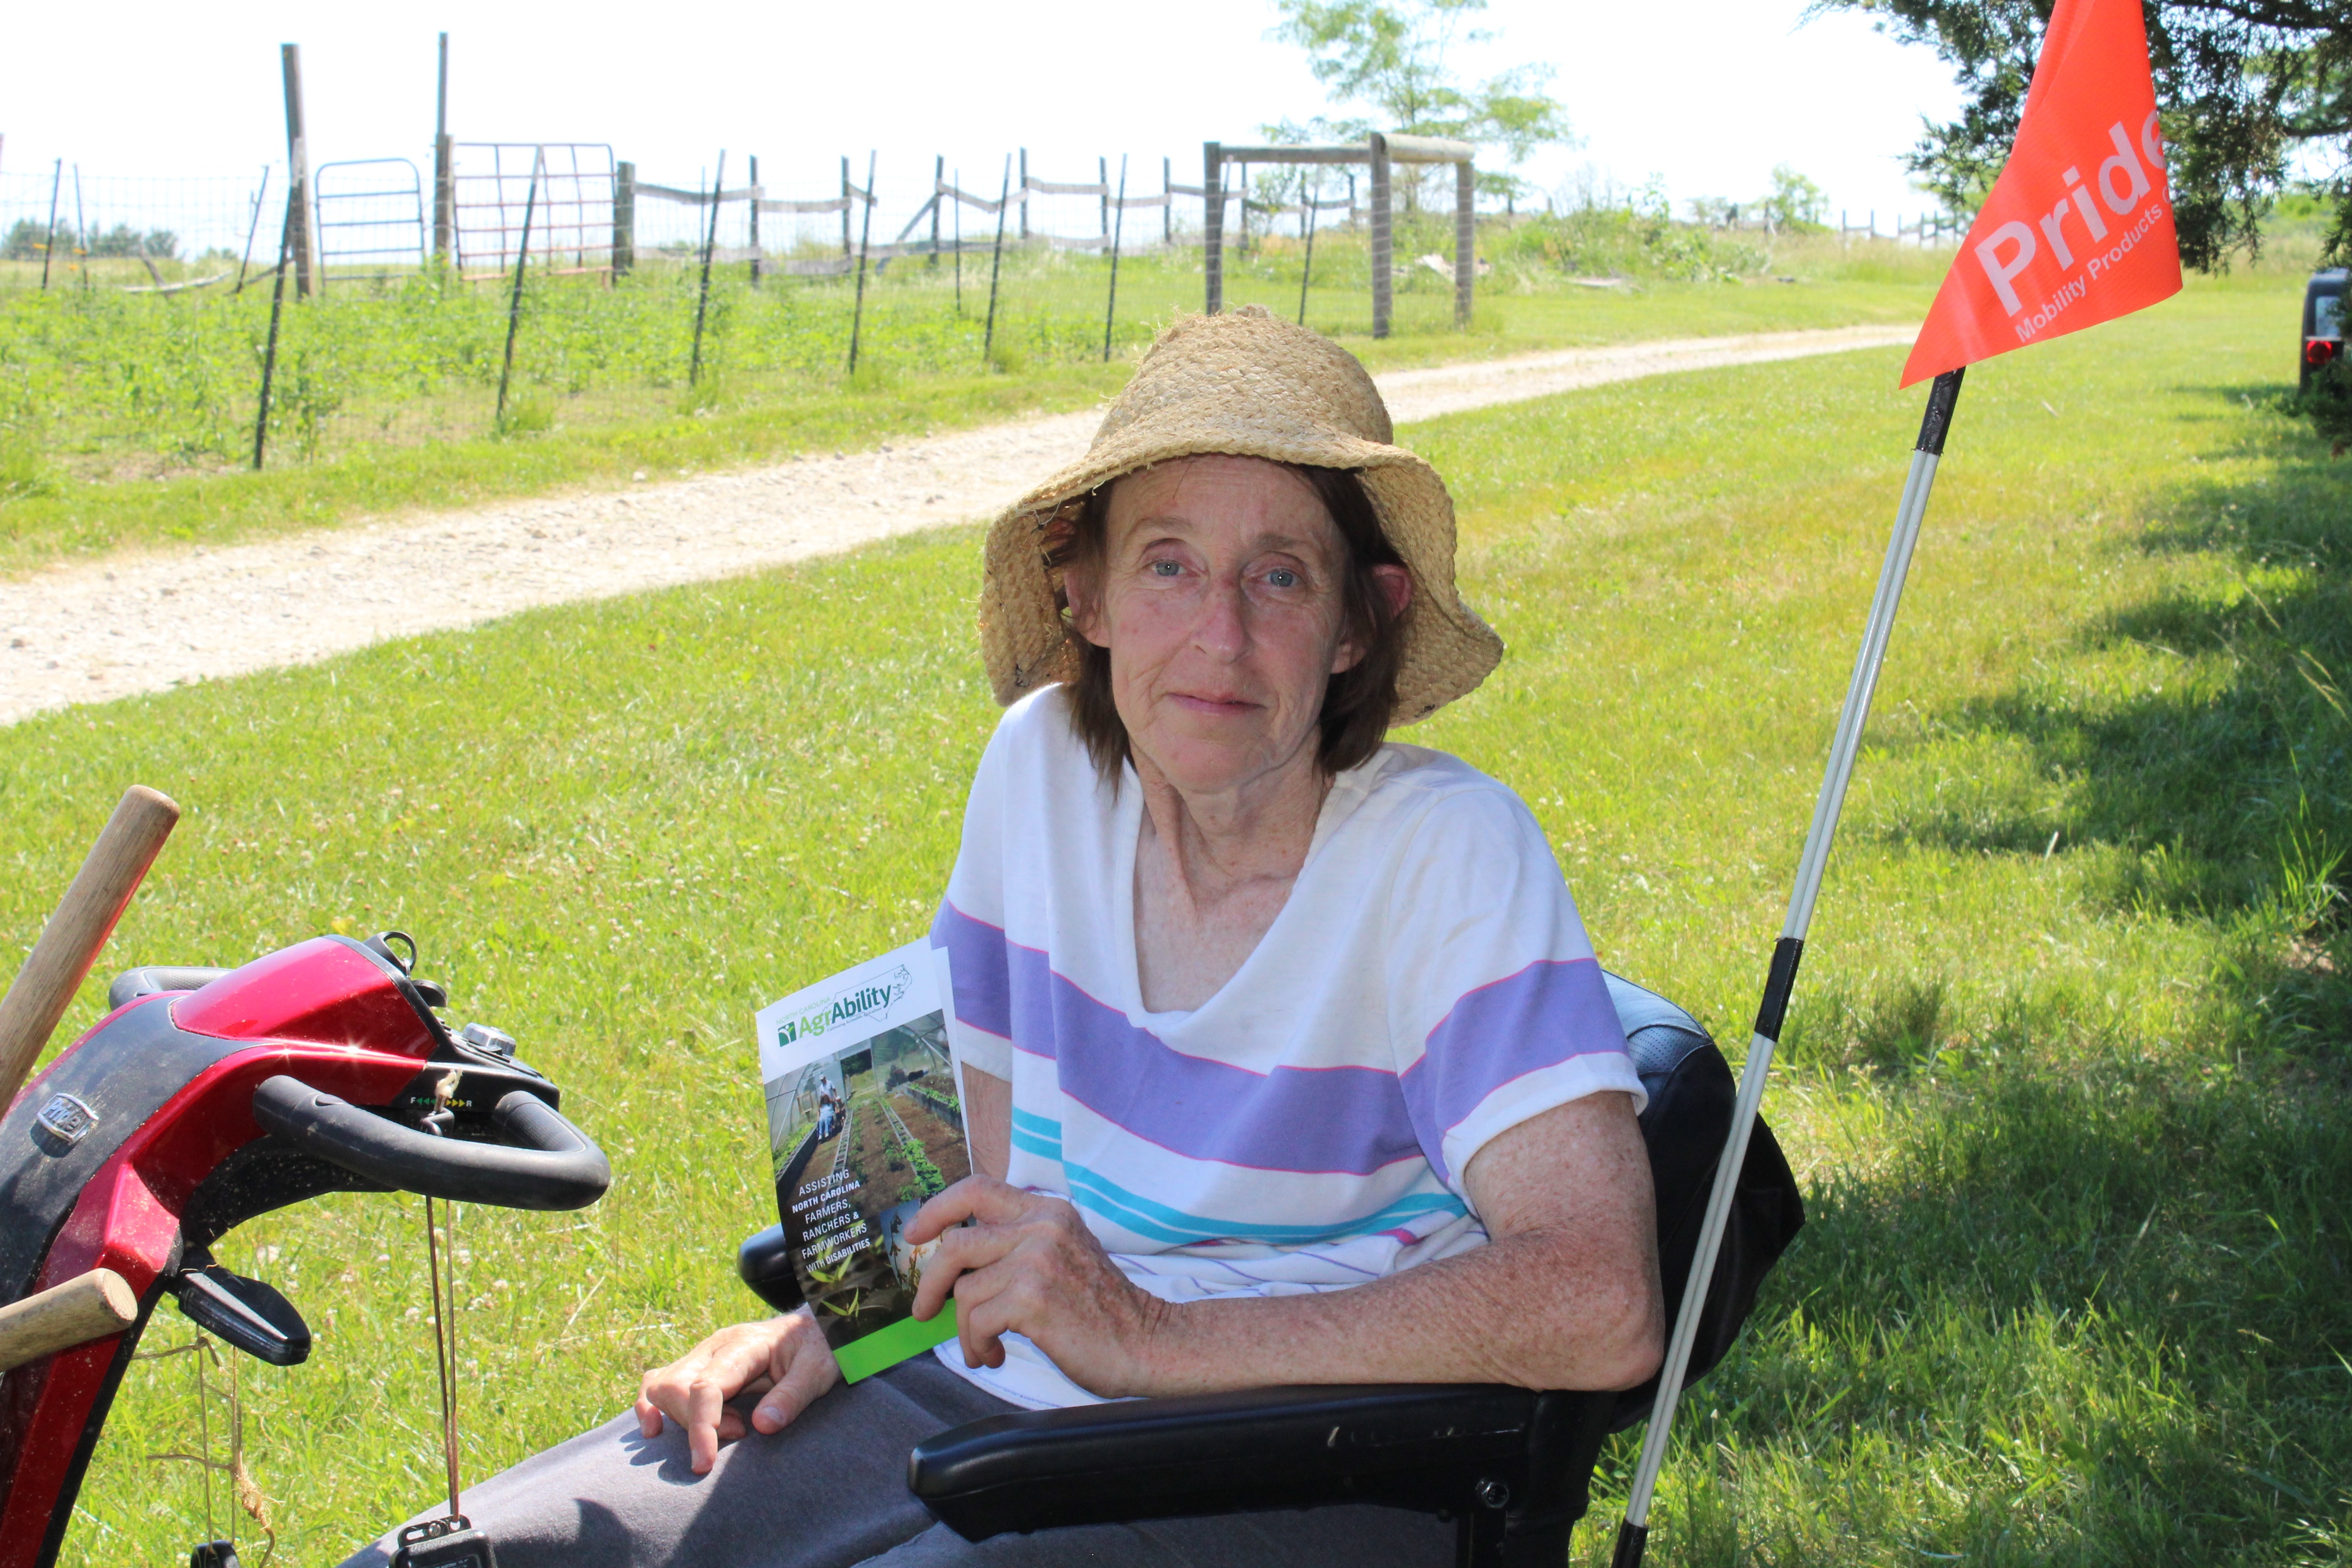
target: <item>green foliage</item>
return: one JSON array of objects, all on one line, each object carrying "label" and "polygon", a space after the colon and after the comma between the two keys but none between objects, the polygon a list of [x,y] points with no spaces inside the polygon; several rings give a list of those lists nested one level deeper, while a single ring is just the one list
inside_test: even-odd
[{"label": "green foliage", "polygon": [[948,1183],[919,1141],[908,1139],[899,1144],[899,1152],[916,1174],[918,1190],[914,1195],[928,1197],[944,1190]]},{"label": "green foliage", "polygon": [[2302,406],[2317,434],[2330,444],[2333,453],[2340,456],[2352,447],[2352,367],[2340,353],[2311,376],[2309,387],[2302,393]]},{"label": "green foliage", "polygon": [[[702,384],[688,389],[694,280],[648,270],[618,289],[535,277],[526,292],[506,433],[494,418],[508,295],[433,272],[379,289],[331,282],[323,297],[285,305],[266,470],[250,471],[254,413],[269,314],[266,289],[163,298],[102,289],[0,290],[0,446],[41,479],[0,494],[0,572],[124,543],[217,542],[419,506],[443,508],[562,486],[627,485],[632,474],[740,465],[1099,402],[1161,323],[1200,302],[1199,261],[1181,253],[1124,259],[1113,362],[1100,359],[1104,267],[1097,258],[1046,252],[1007,258],[992,363],[981,358],[985,273],[969,265],[960,316],[950,268],[896,267],[870,282],[859,376],[845,374],[850,300],[840,285],[718,279]],[[1934,279],[1895,272],[1780,299],[1680,298],[1675,279],[1755,270],[1751,252],[1664,230],[1654,248],[1635,236],[1625,268],[1666,293],[1601,297],[1565,283],[1567,247],[1549,256],[1503,219],[1485,226],[1480,247],[1504,269],[1481,291],[1477,331],[1467,339],[1454,328],[1451,283],[1409,263],[1412,256],[1452,253],[1451,220],[1424,214],[1399,221],[1394,335],[1369,338],[1369,254],[1362,231],[1332,226],[1318,235],[1309,321],[1382,368],[1643,337],[1916,319]],[[1228,255],[1227,300],[1297,311],[1304,247],[1259,223],[1245,254]],[[1853,255],[1778,268],[1825,279],[1852,273]]]},{"label": "green foliage", "polygon": [[49,235],[47,224],[31,218],[21,218],[10,226],[4,238],[0,238],[0,260],[39,261],[48,244]]},{"label": "green foliage", "polygon": [[[2300,279],[2199,279],[2163,307],[1980,366],[1964,395],[1809,948],[1767,1113],[1805,1184],[1809,1222],[1734,1352],[1685,1403],[1653,1523],[1660,1568],[2204,1563],[2320,1568],[2352,1541],[2352,1411],[2341,1363],[2352,1336],[2352,943],[2340,895],[2352,826],[2352,465],[2329,460],[2279,382]],[[321,930],[412,929],[462,1015],[507,1026],[614,1161],[612,1194],[578,1216],[467,1207],[457,1218],[467,1476],[478,1478],[610,1416],[648,1366],[757,1307],[732,1275],[734,1241],[774,1217],[766,1128],[748,1027],[758,1005],[926,930],[953,852],[966,784],[995,719],[973,645],[980,531],[957,528],[759,575],[517,616],[287,670],[37,717],[0,733],[0,934],[28,943],[121,786],[148,781],[190,809],[58,1036],[96,1021],[110,973],[140,962],[238,962]],[[1889,350],[1627,383],[1409,426],[1459,500],[1463,589],[1512,650],[1482,689],[1403,737],[1454,752],[1521,793],[1553,846],[1604,960],[1738,1039],[1752,1011],[1919,415]],[[416,1200],[341,1194],[256,1219],[221,1241],[222,1262],[286,1290],[319,1334],[308,1364],[244,1371],[250,1463],[278,1509],[283,1562],[324,1564],[433,1498],[440,1460]],[[173,1562],[194,1538],[199,1478],[145,1457],[189,1448],[185,1367],[142,1361],[131,1367],[60,1560],[68,1564]],[[1683,317],[1812,295],[1685,287],[1660,294]],[[1638,1433],[1604,1452],[1591,1519],[1622,1500]],[[1607,1562],[1606,1524],[1581,1531],[1576,1563]],[[1652,310],[1596,290],[1590,309]]]},{"label": "green foliage", "polygon": [[[1487,0],[1277,0],[1283,20],[1271,36],[1307,50],[1311,71],[1337,102],[1373,110],[1376,121],[1318,122],[1325,132],[1352,139],[1373,130],[1457,139],[1499,150],[1515,165],[1538,148],[1573,140],[1562,106],[1544,90],[1555,74],[1549,67],[1525,64],[1478,83],[1465,82],[1446,58],[1455,42],[1488,42],[1492,33],[1459,30],[1465,16],[1486,9]],[[1408,191],[1415,190],[1418,172],[1399,171]]]},{"label": "green foliage", "polygon": [[1828,210],[1828,197],[1816,184],[1785,162],[1771,170],[1772,190],[1760,203],[1766,216],[1775,227],[1795,229],[1821,226]]},{"label": "green foliage", "polygon": [[1702,226],[1674,223],[1667,215],[1663,196],[1647,190],[1618,204],[1584,205],[1522,217],[1486,243],[1486,257],[1515,278],[1545,275],[1594,276],[1706,283],[1727,282],[1765,270],[1765,253],[1736,237]]},{"label": "green foliage", "polygon": [[[2338,2],[2313,5],[2293,0],[2149,0],[2144,7],[2183,262],[2201,270],[2226,267],[2233,254],[2258,251],[2266,210],[2298,164],[2318,163],[2338,171],[2321,182],[2334,212],[2328,251],[2339,260],[2352,255],[2352,175],[2344,171],[2352,145],[2352,13]],[[1908,162],[1926,185],[1955,211],[1973,211],[1989,191],[2013,142],[2052,0],[1816,0],[1816,9],[1860,10],[1901,40],[1928,45],[1952,68],[1966,96],[1959,120],[1928,127]]]}]

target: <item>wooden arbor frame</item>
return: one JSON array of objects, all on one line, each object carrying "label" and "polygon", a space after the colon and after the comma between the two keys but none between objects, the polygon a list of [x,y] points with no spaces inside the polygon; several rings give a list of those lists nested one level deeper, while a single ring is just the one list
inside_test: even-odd
[{"label": "wooden arbor frame", "polygon": [[1361,143],[1278,145],[1230,145],[1213,141],[1203,143],[1205,310],[1214,315],[1223,306],[1223,169],[1226,164],[1366,164],[1370,165],[1373,336],[1382,339],[1390,334],[1392,312],[1391,168],[1393,163],[1453,163],[1456,171],[1454,271],[1456,327],[1467,327],[1471,318],[1475,262],[1473,207],[1475,175],[1473,145],[1462,142],[1421,136],[1373,133]]}]

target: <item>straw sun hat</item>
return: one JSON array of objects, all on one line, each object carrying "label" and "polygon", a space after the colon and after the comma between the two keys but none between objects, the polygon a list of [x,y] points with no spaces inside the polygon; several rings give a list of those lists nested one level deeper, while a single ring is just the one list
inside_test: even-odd
[{"label": "straw sun hat", "polygon": [[1077,636],[1066,624],[1059,575],[1045,561],[1048,530],[1100,486],[1160,462],[1194,455],[1223,454],[1357,471],[1385,532],[1414,580],[1391,724],[1412,723],[1477,687],[1502,657],[1501,639],[1459,599],[1454,582],[1455,524],[1452,501],[1439,476],[1424,459],[1392,444],[1392,422],[1370,377],[1352,355],[1319,335],[1250,305],[1223,314],[1181,318],[1161,333],[1107,411],[1087,457],[1035,487],[993,522],[985,545],[980,630],[985,664],[997,700],[1006,705],[1041,686],[1076,679]]}]

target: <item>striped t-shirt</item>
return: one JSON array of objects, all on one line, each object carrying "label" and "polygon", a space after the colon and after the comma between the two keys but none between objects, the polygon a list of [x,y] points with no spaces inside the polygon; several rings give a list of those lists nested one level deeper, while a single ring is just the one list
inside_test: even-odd
[{"label": "striped t-shirt", "polygon": [[[1069,723],[1066,696],[1058,686],[1025,698],[1004,713],[971,788],[959,858],[932,937],[949,951],[954,995],[950,1034],[960,1062],[1012,1084],[1011,1184],[1067,1196],[1130,1279],[1170,1301],[1339,1289],[1485,1244],[1461,1175],[1484,1143],[1523,1120],[1600,1089],[1643,1096],[1602,975],[1550,849],[1532,815],[1510,790],[1447,754],[1392,742],[1333,782],[1288,901],[1244,963],[1206,1004],[1190,1012],[1150,1012],[1140,998],[1133,904],[1143,793],[1130,768],[1116,790],[1104,784]],[[1005,1367],[968,1371],[953,1341],[940,1348],[943,1362],[1001,1397],[1033,1407],[1090,1402],[1022,1336],[1007,1335]]]}]

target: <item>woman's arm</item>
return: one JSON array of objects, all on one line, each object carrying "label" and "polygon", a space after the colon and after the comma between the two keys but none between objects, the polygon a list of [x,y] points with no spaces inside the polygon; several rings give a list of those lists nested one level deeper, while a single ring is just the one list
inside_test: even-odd
[{"label": "woman's arm", "polygon": [[961,1069],[961,1097],[968,1149],[974,1172],[1002,1182],[1009,1171],[1012,1089],[1009,1081],[965,1065]]},{"label": "woman's arm", "polygon": [[1664,1349],[1650,1169],[1628,1095],[1604,1091],[1557,1107],[1494,1138],[1469,1164],[1464,1178],[1491,1245],[1355,1288],[1317,1295],[1166,1304],[1128,1282],[1069,1204],[1024,1193],[982,1175],[931,1200],[908,1235],[919,1242],[970,1215],[979,1223],[948,1234],[924,1273],[916,1315],[932,1316],[953,1286],[967,1364],[1003,1364],[1002,1332],[1026,1333],[1077,1384],[1104,1396],[1176,1394],[1278,1384],[1407,1382],[1500,1383],[1536,1388],[1607,1389],[1634,1386],[1656,1370]]}]

